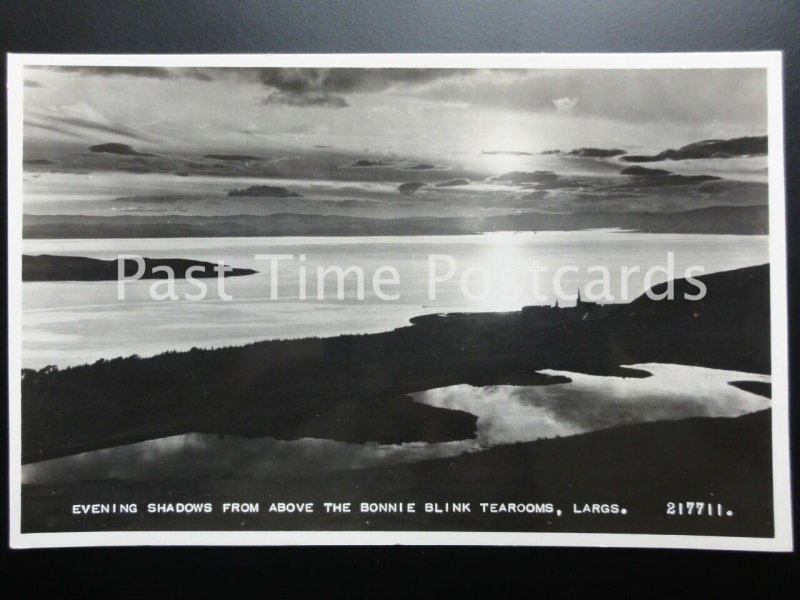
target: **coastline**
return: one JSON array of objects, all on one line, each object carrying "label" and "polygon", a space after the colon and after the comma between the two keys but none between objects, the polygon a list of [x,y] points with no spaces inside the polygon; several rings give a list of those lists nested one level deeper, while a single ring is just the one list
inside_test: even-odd
[{"label": "coastline", "polygon": [[[769,266],[764,265],[698,277],[709,288],[706,297],[699,301],[677,300],[660,303],[643,296],[628,304],[603,307],[593,314],[557,309],[554,318],[544,319],[537,312],[489,313],[453,318],[424,318],[411,325],[383,333],[254,343],[245,346],[166,353],[150,358],[118,358],[72,368],[23,371],[23,463],[184,433],[214,433],[290,440],[312,436],[354,443],[464,440],[474,434],[475,417],[466,413],[416,404],[405,395],[418,391],[463,383],[475,385],[511,384],[545,385],[562,381],[539,373],[543,369],[626,376],[642,376],[619,365],[664,362],[759,373],[769,373]],[[678,299],[688,284],[686,280],[674,280]]]}]

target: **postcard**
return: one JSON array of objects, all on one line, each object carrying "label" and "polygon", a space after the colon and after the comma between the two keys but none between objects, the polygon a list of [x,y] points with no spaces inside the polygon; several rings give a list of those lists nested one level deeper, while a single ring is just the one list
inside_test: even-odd
[{"label": "postcard", "polygon": [[781,54],[755,53],[524,55],[12,55],[8,56],[10,541],[14,548],[137,545],[498,545],[606,546],[791,551]]}]

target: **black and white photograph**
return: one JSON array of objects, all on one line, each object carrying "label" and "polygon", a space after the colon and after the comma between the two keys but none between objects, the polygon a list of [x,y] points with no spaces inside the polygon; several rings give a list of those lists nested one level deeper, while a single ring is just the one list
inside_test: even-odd
[{"label": "black and white photograph", "polygon": [[15,547],[150,545],[329,545],[376,544],[659,547],[791,551],[781,55],[776,52],[714,54],[278,55],[9,55],[9,324],[11,459],[11,544]]}]

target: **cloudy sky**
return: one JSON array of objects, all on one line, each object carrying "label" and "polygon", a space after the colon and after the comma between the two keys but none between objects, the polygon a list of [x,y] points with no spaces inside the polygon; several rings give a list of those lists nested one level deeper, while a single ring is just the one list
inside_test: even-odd
[{"label": "cloudy sky", "polygon": [[262,152],[272,148],[297,150],[325,145],[347,152],[395,153],[432,158],[493,151],[537,152],[586,146],[623,148],[630,152],[663,150],[710,138],[766,134],[766,79],[764,70],[742,69],[692,70],[548,70],[199,68],[25,67],[25,137],[46,144],[126,143],[143,152]]}]

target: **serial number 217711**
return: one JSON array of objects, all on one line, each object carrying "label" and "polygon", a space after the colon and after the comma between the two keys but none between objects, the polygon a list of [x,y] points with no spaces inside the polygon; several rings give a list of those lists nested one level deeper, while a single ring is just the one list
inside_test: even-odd
[{"label": "serial number 217711", "polygon": [[731,517],[734,515],[733,511],[726,509],[721,503],[717,503],[696,501],[685,501],[681,502],[667,502],[666,507],[666,514],[677,516],[697,516],[720,517]]}]

